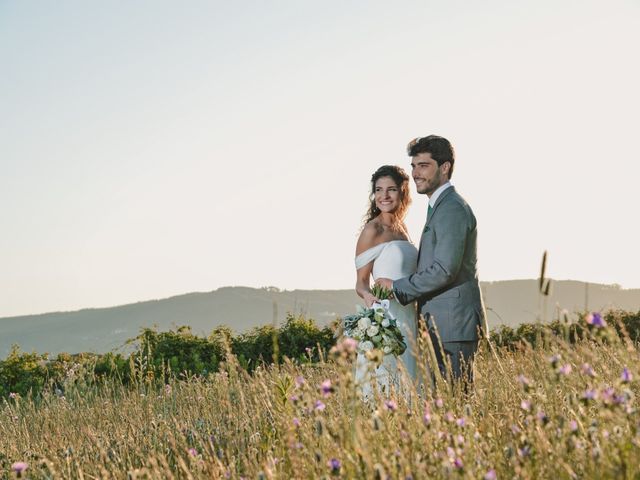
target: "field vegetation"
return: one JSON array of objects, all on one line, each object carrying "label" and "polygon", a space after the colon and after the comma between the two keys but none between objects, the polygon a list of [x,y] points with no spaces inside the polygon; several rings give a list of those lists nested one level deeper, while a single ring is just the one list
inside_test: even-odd
[{"label": "field vegetation", "polygon": [[490,341],[483,341],[475,365],[475,384],[467,390],[428,370],[434,356],[427,335],[419,337],[423,388],[386,392],[367,404],[361,400],[353,380],[354,346],[349,342],[335,341],[331,328],[320,329],[310,320],[293,316],[280,328],[265,326],[235,338],[226,328],[217,329],[207,338],[196,337],[186,328],[170,332],[143,331],[136,340],[137,350],[131,356],[78,354],[49,357],[16,349],[0,365],[0,476],[10,478],[233,478],[260,479],[283,478],[477,478],[639,478],[640,443],[637,401],[640,373],[636,340],[640,327],[640,313],[612,312],[543,325],[534,324],[493,332]]}]

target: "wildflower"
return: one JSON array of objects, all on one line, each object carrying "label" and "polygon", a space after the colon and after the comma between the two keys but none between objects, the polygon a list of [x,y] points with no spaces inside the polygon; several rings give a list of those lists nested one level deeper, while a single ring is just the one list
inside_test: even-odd
[{"label": "wildflower", "polygon": [[423,420],[426,426],[430,424],[432,419],[430,411],[427,408],[423,416]]},{"label": "wildflower", "polygon": [[453,414],[451,412],[447,412],[444,416],[445,421],[446,421],[450,423],[454,422],[455,418]]},{"label": "wildflower", "polygon": [[172,386],[170,384],[166,384],[164,388],[164,391],[166,395],[167,395],[171,394],[172,390]]},{"label": "wildflower", "polygon": [[387,410],[394,412],[396,411],[398,407],[397,403],[393,400],[389,399],[390,400],[385,400],[384,404]]},{"label": "wildflower", "polygon": [[546,415],[543,411],[539,411],[536,416],[537,419],[544,425],[546,425],[549,421],[548,417]]},{"label": "wildflower", "polygon": [[578,425],[576,421],[575,420],[571,420],[569,423],[569,430],[572,432],[576,432],[578,429]]},{"label": "wildflower", "polygon": [[630,372],[627,367],[624,367],[623,371],[621,375],[621,379],[623,383],[627,383],[631,382],[632,378],[632,374]]},{"label": "wildflower", "polygon": [[297,387],[301,387],[305,382],[305,380],[303,376],[297,376],[295,380],[295,383]]},{"label": "wildflower", "polygon": [[555,354],[550,357],[549,358],[548,360],[553,368],[555,368],[561,359],[560,355],[556,354]]},{"label": "wildflower", "polygon": [[490,468],[484,476],[484,480],[497,480],[497,475],[495,470]]},{"label": "wildflower", "polygon": [[291,402],[295,404],[299,399],[299,396],[294,394],[290,398]]},{"label": "wildflower", "polygon": [[19,395],[15,392],[10,392],[9,394],[9,398],[14,399],[18,398]]},{"label": "wildflower", "polygon": [[596,375],[594,371],[591,366],[587,363],[584,363],[581,368],[581,372],[585,375],[592,377],[595,377]]},{"label": "wildflower", "polygon": [[596,391],[592,389],[588,389],[583,393],[582,400],[585,401],[595,400],[597,396],[597,392]]},{"label": "wildflower", "polygon": [[354,339],[349,337],[345,337],[343,341],[340,344],[341,350],[346,353],[350,354],[355,353],[357,348],[358,342]]},{"label": "wildflower", "polygon": [[332,386],[331,382],[328,378],[327,380],[323,381],[321,385],[320,386],[320,390],[321,392],[324,397],[328,397],[334,390]]},{"label": "wildflower", "polygon": [[456,468],[461,469],[463,468],[463,463],[461,459],[459,458],[455,458],[453,462],[453,464]]},{"label": "wildflower", "polygon": [[442,398],[437,398],[435,402],[437,407],[440,408],[442,408],[444,406],[444,402],[443,402]]},{"label": "wildflower", "polygon": [[192,457],[196,457],[198,455],[198,451],[194,448],[193,447],[188,449],[188,454]]},{"label": "wildflower", "polygon": [[523,375],[522,374],[517,377],[517,381],[522,385],[525,391],[529,391],[530,387],[531,389],[531,384],[529,379]]},{"label": "wildflower", "polygon": [[457,426],[461,427],[465,427],[466,423],[466,421],[464,417],[460,417],[462,418],[458,418],[456,421]]},{"label": "wildflower", "polygon": [[518,448],[517,452],[520,457],[524,458],[530,455],[531,451],[531,450],[530,446],[526,445],[525,444],[522,448]]},{"label": "wildflower", "polygon": [[531,402],[527,400],[522,400],[520,405],[521,409],[526,411],[530,411],[531,407]]},{"label": "wildflower", "polygon": [[465,439],[463,435],[458,434],[455,438],[455,441],[457,445],[464,445],[465,441]]},{"label": "wildflower", "polygon": [[294,417],[292,421],[295,427],[300,427],[301,423],[299,419],[296,417]]},{"label": "wildflower", "polygon": [[326,407],[326,405],[320,400],[316,400],[316,401],[314,404],[314,409],[318,411],[323,411]]},{"label": "wildflower", "polygon": [[587,324],[591,325],[597,328],[603,328],[607,326],[606,322],[599,313],[594,312],[587,315],[586,320]]},{"label": "wildflower", "polygon": [[331,472],[335,474],[339,473],[339,472],[341,468],[341,464],[340,460],[335,458],[331,458],[328,462],[328,465],[331,470]]},{"label": "wildflower", "polygon": [[20,475],[28,468],[28,464],[25,462],[16,462],[11,465],[11,470],[19,475]]},{"label": "wildflower", "polygon": [[562,375],[568,375],[571,373],[572,369],[571,365],[570,364],[566,364],[564,365],[558,369],[558,373]]}]

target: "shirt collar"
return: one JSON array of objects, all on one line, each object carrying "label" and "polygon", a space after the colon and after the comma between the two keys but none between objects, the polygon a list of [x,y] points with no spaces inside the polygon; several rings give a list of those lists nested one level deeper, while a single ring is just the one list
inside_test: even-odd
[{"label": "shirt collar", "polygon": [[437,200],[442,193],[448,188],[452,186],[451,182],[447,180],[447,182],[440,186],[429,198],[429,206],[434,207]]}]

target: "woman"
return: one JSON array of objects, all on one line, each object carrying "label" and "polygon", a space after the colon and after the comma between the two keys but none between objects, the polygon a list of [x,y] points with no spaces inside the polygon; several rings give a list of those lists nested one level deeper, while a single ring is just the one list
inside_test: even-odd
[{"label": "woman", "polygon": [[[418,253],[416,248],[410,241],[404,221],[410,201],[409,186],[409,177],[400,167],[386,165],[381,167],[372,175],[371,182],[370,207],[366,216],[365,223],[357,243],[355,261],[357,273],[356,291],[369,308],[377,299],[372,293],[370,287],[372,276],[374,281],[378,278],[398,279],[415,273]],[[400,358],[410,378],[415,380],[417,371],[415,354],[416,330],[416,312],[414,304],[403,306],[394,300],[390,301],[390,311],[395,316],[408,348]],[[382,364],[373,371],[374,380],[379,390],[388,392],[392,383],[397,387],[400,387],[397,359],[391,355],[385,355]],[[368,362],[363,354],[358,354],[356,370],[356,381],[361,387],[365,399],[371,398],[372,393]]]}]

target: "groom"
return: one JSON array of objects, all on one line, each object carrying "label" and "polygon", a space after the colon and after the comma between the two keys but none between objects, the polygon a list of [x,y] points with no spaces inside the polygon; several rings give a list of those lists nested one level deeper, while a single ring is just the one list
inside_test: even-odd
[{"label": "groom", "polygon": [[[455,161],[455,154],[452,146],[448,140],[439,136],[431,135],[413,140],[408,146],[408,153],[412,158],[412,175],[419,193],[429,196],[428,214],[421,238],[417,269],[416,273],[398,280],[378,279],[377,283],[393,291],[396,298],[403,306],[418,300],[418,311],[426,321],[436,353],[439,368],[446,378],[445,362],[444,358],[448,356],[454,378],[472,380],[471,362],[477,349],[479,336],[478,329],[484,325],[484,313],[477,273],[476,220],[470,207],[450,183]],[[436,336],[436,328],[442,343],[442,349]]]}]

